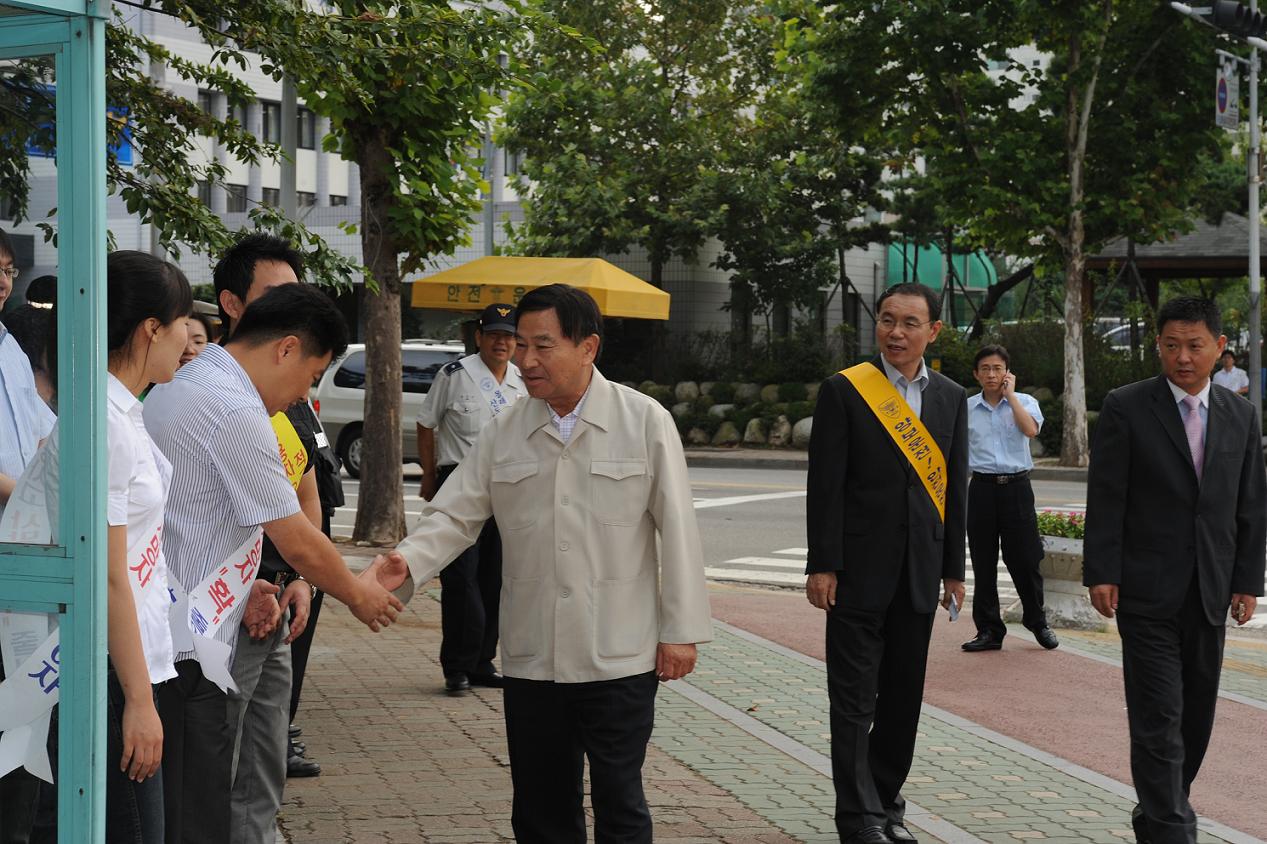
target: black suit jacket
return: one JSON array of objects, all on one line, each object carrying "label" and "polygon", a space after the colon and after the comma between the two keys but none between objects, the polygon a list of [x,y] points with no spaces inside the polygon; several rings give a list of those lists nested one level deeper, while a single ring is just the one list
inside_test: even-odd
[{"label": "black suit jacket", "polygon": [[1106,398],[1095,430],[1089,471],[1083,581],[1085,585],[1119,584],[1119,610],[1162,619],[1177,614],[1195,572],[1207,618],[1211,624],[1223,624],[1232,593],[1263,595],[1267,537],[1267,485],[1258,415],[1251,404],[1220,385],[1211,385],[1202,480],[1198,486],[1179,408],[1164,376],[1116,388]]},{"label": "black suit jacket", "polygon": [[[843,375],[833,375],[822,384],[816,406],[809,450],[807,517],[808,550],[807,573],[838,572],[837,606],[875,611],[884,610],[892,600],[905,564],[909,572],[912,605],[918,613],[934,612],[941,593],[942,578],[963,580],[968,457],[966,394],[962,386],[929,369],[930,381],[922,395],[921,421],[946,458],[948,478],[944,526],[920,478],[850,382]],[[878,357],[871,363],[884,371]]]}]

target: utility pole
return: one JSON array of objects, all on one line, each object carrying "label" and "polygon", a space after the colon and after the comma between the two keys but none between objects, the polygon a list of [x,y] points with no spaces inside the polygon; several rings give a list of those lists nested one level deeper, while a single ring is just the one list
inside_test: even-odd
[{"label": "utility pole", "polygon": [[[1249,262],[1248,272],[1249,286],[1249,400],[1254,407],[1262,408],[1261,298],[1260,223],[1260,208],[1259,187],[1261,180],[1260,153],[1260,131],[1258,111],[1258,78],[1260,63],[1259,49],[1255,47],[1251,52],[1249,63],[1249,79],[1250,145],[1248,153],[1248,210],[1249,242],[1248,246]],[[1257,13],[1257,0],[1251,0],[1250,7],[1252,13]]]},{"label": "utility pole", "polygon": [[1261,288],[1260,222],[1261,138],[1258,110],[1258,80],[1261,51],[1267,50],[1267,20],[1258,14],[1258,0],[1249,0],[1248,7],[1233,0],[1213,0],[1213,6],[1195,7],[1179,2],[1171,2],[1170,6],[1179,13],[1244,40],[1251,48],[1249,60],[1221,50],[1215,51],[1221,56],[1248,67],[1249,83],[1249,148],[1247,152],[1248,219],[1249,344],[1248,357],[1249,399],[1254,406],[1262,408]]}]

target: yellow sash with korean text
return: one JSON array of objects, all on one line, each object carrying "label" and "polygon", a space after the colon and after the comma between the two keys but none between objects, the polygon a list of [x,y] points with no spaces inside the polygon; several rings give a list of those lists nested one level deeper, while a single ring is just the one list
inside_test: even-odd
[{"label": "yellow sash with korean text", "polygon": [[284,411],[274,415],[270,420],[278,441],[280,458],[292,486],[297,489],[306,470],[307,464],[307,455],[299,435]]},{"label": "yellow sash with korean text", "polygon": [[879,368],[870,363],[862,363],[839,372],[855,387],[866,404],[903,454],[921,480],[939,515],[944,523],[947,482],[947,471],[944,457],[934,439],[922,426],[921,421]]}]

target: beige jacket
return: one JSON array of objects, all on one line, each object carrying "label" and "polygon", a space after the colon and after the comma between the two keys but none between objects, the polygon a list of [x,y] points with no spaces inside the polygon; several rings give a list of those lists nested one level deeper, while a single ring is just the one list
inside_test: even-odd
[{"label": "beige jacket", "polygon": [[651,398],[605,379],[596,369],[569,444],[563,443],[543,399],[524,398],[483,428],[473,448],[430,503],[425,502],[417,528],[399,546],[416,584],[423,584],[474,542],[487,518],[495,516],[503,544],[503,578],[500,614],[502,672],[511,677],[572,683],[622,678],[654,670],[657,643],[700,643],[712,638],[701,545],[681,442],[670,414]]}]

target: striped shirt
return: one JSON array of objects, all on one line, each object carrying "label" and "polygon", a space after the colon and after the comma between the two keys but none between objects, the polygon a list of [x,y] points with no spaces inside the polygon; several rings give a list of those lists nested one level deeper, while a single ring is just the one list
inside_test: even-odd
[{"label": "striped shirt", "polygon": [[[300,513],[298,500],[279,457],[278,442],[259,394],[245,371],[223,347],[209,344],[200,355],[180,369],[172,382],[155,386],[144,402],[144,423],[151,437],[172,464],[173,472],[164,525],[163,548],[170,575],[190,591],[231,553],[249,539],[262,524]],[[233,647],[245,602],[241,602],[217,632],[216,638]],[[177,661],[194,657],[192,652],[177,653]]]},{"label": "striped shirt", "polygon": [[589,386],[571,412],[564,416],[558,415],[549,404],[546,405],[549,410],[551,422],[559,433],[562,440],[565,444],[569,442],[573,432],[580,418],[580,413],[589,394]]}]

